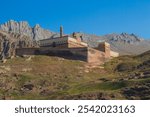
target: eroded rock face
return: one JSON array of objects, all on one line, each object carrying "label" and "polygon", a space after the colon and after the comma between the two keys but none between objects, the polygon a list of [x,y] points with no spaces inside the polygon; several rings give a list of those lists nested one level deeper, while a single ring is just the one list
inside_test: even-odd
[{"label": "eroded rock face", "polygon": [[9,58],[13,56],[15,56],[15,52],[16,48],[32,47],[37,47],[38,45],[39,44],[35,41],[34,41],[30,38],[24,35],[22,35],[15,33],[11,33],[13,32],[9,33],[5,32],[0,30],[0,59],[3,60]]},{"label": "eroded rock face", "polygon": [[31,39],[38,40],[45,39],[49,38],[54,35],[54,33],[49,31],[42,28],[41,28],[39,24],[35,25],[33,28],[27,23],[29,22],[23,21],[18,22],[11,20],[1,25],[0,26],[0,30],[7,31],[5,32],[10,32],[17,33],[21,35],[25,35],[31,38]]},{"label": "eroded rock face", "polygon": [[18,48],[24,48],[33,47],[37,47],[38,45],[37,41],[42,39],[46,39],[51,37],[55,35],[55,33],[49,31],[42,28],[38,24],[33,27],[32,27],[27,23],[29,22],[23,21],[18,22],[11,20],[1,25],[0,26],[0,59],[3,60],[7,58],[11,57],[15,55],[15,49]]},{"label": "eroded rock face", "polygon": [[54,33],[51,32],[47,30],[42,29],[39,24],[38,24],[33,27],[35,28],[32,28],[32,32],[33,36],[32,38],[36,40],[46,39],[51,37],[51,35],[52,37]]}]

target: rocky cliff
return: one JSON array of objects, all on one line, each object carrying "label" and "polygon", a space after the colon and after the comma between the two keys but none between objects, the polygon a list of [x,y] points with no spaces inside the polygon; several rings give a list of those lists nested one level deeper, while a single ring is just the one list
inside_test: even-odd
[{"label": "rocky cliff", "polygon": [[0,30],[7,31],[5,32],[10,32],[19,33],[21,35],[25,35],[31,38],[31,39],[38,40],[45,39],[51,37],[54,33],[49,31],[42,28],[41,28],[39,24],[37,24],[33,27],[32,27],[27,23],[29,22],[23,21],[17,22],[13,20],[11,20],[1,25],[0,26]]},{"label": "rocky cliff", "polygon": [[46,39],[56,35],[58,34],[49,31],[42,28],[41,28],[39,24],[37,24],[33,27],[32,27],[27,23],[29,22],[23,21],[17,22],[13,20],[11,20],[5,23],[0,25],[0,59],[10,58],[11,57],[15,55],[15,49],[18,48],[29,47],[33,47],[38,46],[38,45],[37,41],[42,39]]},{"label": "rocky cliff", "polygon": [[34,47],[38,46],[38,43],[37,42],[32,40],[32,39],[25,35],[21,35],[17,33],[9,32],[10,33],[3,31],[0,30],[0,59],[3,60],[7,58],[9,58],[13,56],[15,56],[15,49],[17,48],[30,47]]}]

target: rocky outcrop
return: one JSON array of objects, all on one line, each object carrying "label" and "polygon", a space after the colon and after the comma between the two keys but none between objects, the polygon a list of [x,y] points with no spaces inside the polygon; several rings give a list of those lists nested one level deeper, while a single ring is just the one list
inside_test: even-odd
[{"label": "rocky outcrop", "polygon": [[136,86],[126,88],[122,90],[123,95],[127,98],[125,99],[134,100],[149,100],[150,98],[150,82],[146,82],[146,83],[136,85]]},{"label": "rocky outcrop", "polygon": [[31,39],[38,40],[49,38],[56,33],[51,32],[40,27],[40,25],[38,24],[33,27],[32,27],[27,23],[29,22],[23,21],[17,22],[13,20],[11,20],[1,25],[0,26],[0,30],[7,31],[5,32],[10,32],[17,33],[21,35],[25,35],[31,38]]},{"label": "rocky outcrop", "polygon": [[15,56],[15,50],[16,48],[31,47],[37,47],[38,45],[39,44],[35,41],[34,41],[30,38],[24,35],[22,35],[15,33],[12,32],[10,33],[5,32],[0,30],[0,59],[3,60],[7,58],[9,58],[13,56]]},{"label": "rocky outcrop", "polygon": [[130,44],[134,44],[140,42],[141,42],[145,39],[139,37],[136,35],[132,33],[132,34],[123,33],[119,34],[115,34],[114,32],[114,34],[110,34],[103,36],[106,38],[108,39],[106,40],[112,41],[121,42]]}]

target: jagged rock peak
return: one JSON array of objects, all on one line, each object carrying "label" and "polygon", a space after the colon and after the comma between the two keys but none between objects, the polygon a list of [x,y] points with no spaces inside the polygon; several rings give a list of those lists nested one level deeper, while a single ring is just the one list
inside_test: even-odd
[{"label": "jagged rock peak", "polygon": [[7,59],[5,58],[10,58],[10,57],[15,55],[15,52],[16,48],[20,48],[25,47],[25,48],[30,47],[38,47],[38,44],[35,40],[34,42],[32,38],[31,40],[28,36],[22,35],[18,34],[20,33],[8,32],[10,33],[0,30],[0,46],[1,44],[0,49],[0,60]]},{"label": "jagged rock peak", "polygon": [[144,40],[145,39],[141,38],[133,33],[132,34],[124,33],[119,34],[113,33],[114,34],[110,34],[103,36],[110,40],[115,41],[122,41],[130,43],[133,42],[139,42]]},{"label": "jagged rock peak", "polygon": [[55,33],[48,31],[50,30],[46,30],[42,28],[41,28],[39,24],[37,24],[33,27],[31,27],[27,21],[21,21],[19,22],[12,20],[9,21],[5,23],[0,25],[0,30],[6,31],[7,32],[11,32],[18,33],[22,35],[22,34],[30,37],[31,39],[38,40],[49,38]]},{"label": "jagged rock peak", "polygon": [[39,24],[37,24],[33,27],[36,28],[41,28]]}]

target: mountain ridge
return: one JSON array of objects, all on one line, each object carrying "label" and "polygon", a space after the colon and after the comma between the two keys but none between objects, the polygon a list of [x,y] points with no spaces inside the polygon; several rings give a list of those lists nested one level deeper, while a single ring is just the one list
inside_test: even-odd
[{"label": "mountain ridge", "polygon": [[114,33],[105,35],[103,36],[99,36],[87,34],[82,33],[83,37],[83,40],[91,46],[93,47],[97,47],[99,42],[101,42],[105,41],[109,43],[110,43],[111,47],[112,50],[115,51],[119,52],[121,56],[122,55],[123,55],[140,54],[146,51],[150,50],[150,42],[149,40],[145,40],[144,38],[139,37],[132,33],[132,34],[123,33],[119,34]]},{"label": "mountain ridge", "polygon": [[[110,43],[111,48],[112,50],[120,53],[120,55],[130,55],[134,54],[135,55],[140,54],[146,51],[150,50],[150,41],[140,37],[132,33],[130,34],[124,33],[118,34],[116,33],[108,34],[101,36],[93,35],[91,34],[81,33],[80,32],[77,34],[82,35],[83,41],[89,44],[89,46],[94,47],[94,48],[98,46],[98,43],[105,41],[109,43]],[[7,32],[11,32],[18,33],[21,35],[25,35],[32,39],[37,41],[39,40],[56,37],[60,35],[59,34],[55,32],[50,31],[43,28],[38,24],[37,24],[33,27],[31,27],[27,21],[22,21],[18,22],[13,20],[11,20],[5,23],[0,25],[0,30],[6,31]]]},{"label": "mountain ridge", "polygon": [[39,24],[34,25],[36,26],[31,27],[27,21],[22,21],[18,22],[13,20],[11,20],[5,23],[0,25],[0,29],[7,32],[13,32],[21,34],[26,35],[35,40],[45,39],[51,37],[54,33],[48,30],[46,30],[42,28],[41,28]]}]

